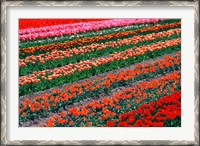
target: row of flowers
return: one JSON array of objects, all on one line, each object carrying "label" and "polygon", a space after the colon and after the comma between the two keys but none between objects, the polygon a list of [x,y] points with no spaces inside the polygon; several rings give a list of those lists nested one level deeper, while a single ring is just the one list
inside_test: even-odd
[{"label": "row of flowers", "polygon": [[[62,76],[57,75],[51,78],[52,77],[45,79],[44,77],[52,76],[52,74],[51,72],[47,73],[47,72],[40,71],[40,76],[36,76],[38,77],[39,81],[38,83],[34,83],[32,84],[30,80],[29,80],[27,84],[22,86],[19,86],[19,92],[20,96],[34,92],[36,92],[51,88],[55,86],[59,86],[63,84],[75,82],[82,79],[88,78],[88,77],[96,75],[107,72],[133,64],[138,63],[145,60],[151,59],[167,54],[175,52],[180,50],[180,44],[179,44],[176,46],[168,47],[164,49],[159,49],[152,52],[148,51],[143,54],[136,56],[122,59],[118,61],[119,60],[117,60],[103,64],[99,66],[94,66],[89,69],[90,68],[87,68],[84,70],[80,72],[78,72],[78,70],[74,72],[70,72],[70,74],[65,74],[64,72]],[[61,75],[65,70],[62,69]],[[32,75],[33,77],[37,75]],[[57,69],[59,68],[54,68]],[[39,72],[34,72],[37,73]]]},{"label": "row of flowers", "polygon": [[[38,62],[36,59],[40,57],[29,57],[35,61],[31,60],[27,65],[23,62],[21,62],[22,65],[26,65],[27,66],[20,67],[19,70],[19,75],[22,76],[33,73],[35,71],[42,70],[51,69],[69,64],[75,63],[80,61],[80,60],[84,61],[85,60],[91,60],[99,57],[106,56],[113,53],[124,51],[127,49],[140,46],[143,45],[147,45],[161,41],[171,40],[172,39],[179,38],[181,34],[172,34],[167,36],[170,36],[168,37],[163,38],[162,39],[162,35],[160,35],[161,38],[157,38],[153,37],[144,39],[154,39],[146,41],[143,39],[139,41],[138,40],[134,40],[129,43],[130,42],[120,40],[119,39],[118,44],[110,42],[110,45],[109,43],[105,43],[105,48],[102,46],[98,47],[98,44],[93,45],[89,46],[90,47],[87,51],[87,47],[83,50],[82,48],[74,49],[73,49],[69,51],[52,51],[51,57],[54,56],[53,60],[45,60],[42,56]],[[62,56],[64,52],[69,52],[67,53],[71,55],[69,56]],[[80,54],[80,52],[84,53],[85,54]],[[74,54],[70,54],[71,51]],[[27,63],[30,60],[26,60]],[[97,46],[97,48],[94,47]],[[100,44],[103,45],[104,45],[104,44]],[[93,46],[94,48],[91,47]]]},{"label": "row of flowers", "polygon": [[59,49],[64,48],[64,49],[73,47],[74,46],[82,46],[89,43],[105,42],[106,41],[116,39],[127,37],[131,37],[138,34],[142,33],[143,34],[150,32],[150,33],[165,30],[167,29],[179,27],[181,24],[181,22],[176,22],[174,23],[169,23],[147,27],[142,28],[138,29],[128,30],[126,31],[114,32],[110,34],[95,36],[83,38],[73,40],[69,41],[65,41],[61,43],[60,41],[55,43],[52,43],[45,45],[43,43],[39,45],[37,40],[36,45],[34,42],[32,47],[26,47],[24,46],[29,46],[33,43],[30,42],[24,43],[22,44],[24,45],[19,47],[23,49],[19,49],[20,51],[19,53],[23,55],[23,53],[32,54],[38,50],[40,51],[47,50]]},{"label": "row of flowers", "polygon": [[[86,38],[96,36],[102,36],[107,34],[111,34],[122,31],[127,31],[140,29],[149,26],[158,25],[157,23],[155,24],[143,24],[133,25],[121,27],[112,27],[107,29],[103,29],[98,31],[89,31],[85,33],[79,33],[74,35],[70,35],[63,37],[54,37],[46,39],[38,39],[30,41],[28,43],[25,41],[19,43],[19,47],[23,49],[26,44],[26,48],[27,46],[34,46],[35,44],[40,45],[45,45],[54,43],[59,42],[61,42],[60,43],[69,41],[82,38]],[[168,23],[170,23],[166,20],[161,24]],[[178,22],[178,20],[177,20],[173,22]]]},{"label": "row of flowers", "polygon": [[[46,54],[34,55],[29,56],[24,59],[19,59],[19,67],[22,67],[27,65],[28,63],[35,64],[35,62],[39,62],[39,63],[43,64],[47,61],[52,60],[61,60],[65,58],[71,58],[80,54],[83,56],[86,53],[88,53],[102,50],[110,48],[108,49],[111,49],[118,48],[124,45],[128,46],[129,44],[134,45],[143,42],[147,41],[156,40],[157,38],[161,38],[170,37],[175,34],[178,35],[180,35],[181,31],[181,29],[172,29],[170,30],[169,30],[161,32],[148,34],[146,35],[142,35],[134,36],[131,38],[120,39],[116,41],[111,41],[103,43],[95,43],[85,46],[83,46],[75,48],[67,48],[63,51],[64,50],[52,50],[52,52],[47,52]],[[30,70],[30,65],[29,68]]]},{"label": "row of flowers", "polygon": [[[33,28],[37,29],[37,28],[41,27],[45,27],[55,25],[73,24],[74,23],[82,23],[96,21],[108,20],[106,19],[19,19],[19,27],[20,31],[24,32],[23,31],[24,29]],[[28,31],[27,33],[29,33]]]},{"label": "row of flowers", "polygon": [[[132,31],[144,28],[148,26],[153,26],[158,25],[157,23],[155,24],[145,24],[133,25],[122,27],[112,27],[108,29],[104,29],[100,30],[97,32],[95,31],[91,32],[81,33],[73,35],[71,35],[63,37],[57,37],[45,39],[31,41],[25,42],[20,42],[19,45],[19,49],[22,50],[28,47],[23,47],[26,46],[36,46],[52,44],[57,42],[61,43],[74,40],[83,38],[87,38],[95,36],[103,36],[109,34],[118,33],[116,32]],[[161,23],[164,24],[169,23],[168,21]],[[178,19],[177,21],[173,21],[175,22],[179,22]]]},{"label": "row of flowers", "polygon": [[42,39],[50,37],[53,37],[67,35],[76,34],[81,32],[92,31],[97,31],[101,29],[104,29],[112,27],[128,26],[129,25],[145,23],[156,23],[163,19],[111,19],[113,20],[108,20],[92,22],[82,23],[69,24],[63,25],[57,25],[45,27],[37,28],[32,28],[21,30],[19,30],[19,39],[23,41],[28,40]]},{"label": "row of flowers", "polygon": [[177,39],[171,40],[163,42],[159,42],[151,45],[143,46],[142,46],[135,48],[128,49],[122,52],[110,54],[110,55],[106,57],[102,57],[95,59],[91,61],[87,60],[85,61],[81,61],[77,63],[73,64],[66,65],[59,68],[56,68],[52,70],[46,70],[35,72],[34,73],[27,76],[21,76],[19,79],[19,85],[22,86],[28,84],[36,83],[40,82],[39,76],[43,80],[51,80],[54,78],[58,78],[64,75],[65,76],[70,75],[68,74],[73,74],[78,71],[79,72],[81,72],[85,70],[89,70],[93,67],[101,66],[102,65],[107,64],[114,61],[127,60],[128,58],[137,56],[142,55],[147,52],[152,52],[156,50],[161,50],[170,47],[174,47],[180,45],[181,41],[181,37]]},{"label": "row of flowers", "polygon": [[180,73],[176,72],[172,73],[157,79],[148,82],[144,82],[140,83],[135,86],[125,89],[120,92],[116,93],[111,97],[106,97],[101,100],[95,100],[83,106],[82,105],[78,107],[74,107],[70,109],[61,111],[60,114],[57,114],[47,120],[47,123],[41,126],[46,126],[50,127],[54,126],[65,127],[71,126],[75,127],[92,126],[106,126],[108,121],[112,121],[115,119],[119,119],[119,116],[123,113],[125,113],[135,109],[141,105],[145,103],[149,103],[150,101],[155,100],[154,101],[163,96],[167,95],[176,91],[176,90],[180,90]]},{"label": "row of flowers", "polygon": [[[137,109],[138,110],[133,110],[131,111],[120,115],[118,119],[112,121],[108,121],[107,124],[108,127],[116,127],[114,126],[121,127],[162,127],[166,125],[167,125],[168,127],[168,123],[165,122],[170,122],[170,126],[174,126],[172,122],[171,121],[178,117],[181,117],[181,105],[180,101],[181,97],[181,91],[177,91],[179,92],[174,92],[173,94],[166,96],[165,96],[161,98],[156,101],[148,103],[149,104],[144,104]],[[177,126],[182,126],[180,125],[174,125]]]},{"label": "row of flowers", "polygon": [[[129,84],[132,82],[157,75],[162,73],[163,72],[167,73],[165,72],[176,70],[176,66],[180,66],[180,52],[173,57],[167,56],[163,59],[161,60],[157,60],[151,63],[149,62],[143,65],[142,64],[138,64],[132,69],[121,71],[117,74],[108,74],[106,77],[102,78],[97,78],[91,81],[85,81],[79,84],[77,83],[71,85],[65,86],[65,91],[60,90],[58,89],[54,89],[52,93],[46,94],[48,93],[41,95],[43,96],[36,96],[32,101],[28,98],[21,102],[20,109],[20,113],[22,113],[26,112],[26,114],[30,117],[34,117],[33,115],[37,116],[42,114],[46,114],[47,111],[52,111],[59,108],[67,105],[70,103],[74,103],[80,101],[89,97],[95,96],[106,91],[105,89],[107,89],[111,90],[125,84],[125,83]],[[38,114],[32,114],[36,112]]]}]

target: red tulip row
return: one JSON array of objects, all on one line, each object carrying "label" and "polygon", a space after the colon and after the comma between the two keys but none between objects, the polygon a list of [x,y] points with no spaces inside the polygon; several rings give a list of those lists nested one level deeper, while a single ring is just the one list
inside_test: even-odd
[{"label": "red tulip row", "polygon": [[[129,110],[129,111],[133,108],[131,104],[136,102],[139,103],[147,99],[148,98],[153,98],[154,95],[145,91],[150,90],[154,90],[157,92],[156,96],[159,95],[166,94],[174,91],[175,90],[177,85],[180,85],[180,80],[181,76],[179,72],[174,72],[172,73],[157,79],[149,81],[150,82],[144,82],[140,83],[135,86],[128,88],[125,89],[120,92],[116,93],[111,97],[106,97],[99,101],[94,100],[94,101],[84,106],[74,107],[66,111],[63,111],[59,114],[52,117],[48,119],[46,124],[45,124],[41,126],[46,126],[50,127],[55,126],[80,126],[80,123],[85,123],[87,124],[82,126],[90,126],[95,125],[95,122],[97,122],[101,121],[106,122],[111,119],[115,119],[118,116],[119,112],[125,110],[120,108],[125,104],[121,104],[122,102],[128,104],[125,108]],[[91,117],[94,121],[88,119]]]},{"label": "red tulip row", "polygon": [[110,20],[98,21],[94,22],[80,23],[71,24],[61,25],[57,25],[46,27],[42,27],[35,29],[36,28],[32,28],[21,30],[19,32],[19,37],[20,41],[40,39],[44,39],[46,38],[60,36],[69,35],[73,35],[79,33],[83,33],[87,31],[97,31],[101,29],[104,29],[114,27],[118,27],[131,25],[136,24],[152,23],[156,23],[163,19],[112,19]]},{"label": "red tulip row", "polygon": [[106,19],[19,19],[19,28],[20,30],[30,28],[36,28],[50,26],[56,25],[67,24],[79,23],[83,23],[84,21],[84,23],[88,22],[97,21],[108,20]]},{"label": "red tulip row", "polygon": [[51,80],[54,78],[58,78],[64,75],[65,76],[70,75],[68,74],[73,74],[77,71],[80,72],[84,70],[89,70],[93,67],[95,67],[117,60],[126,60],[131,57],[133,57],[144,54],[146,52],[152,52],[156,50],[160,50],[165,49],[165,48],[179,45],[181,43],[181,39],[179,37],[178,39],[166,41],[164,42],[158,42],[158,43],[146,46],[141,46],[137,48],[129,49],[119,53],[110,54],[108,57],[104,57],[95,59],[92,61],[87,60],[85,61],[80,61],[79,63],[71,64],[58,68],[56,68],[52,70],[46,70],[35,72],[32,74],[28,76],[21,76],[19,79],[19,85],[22,86],[27,84],[36,83],[40,82],[39,76],[40,77],[44,80]]},{"label": "red tulip row", "polygon": [[71,49],[72,48],[66,48],[66,50],[65,51],[59,50],[53,50],[52,52],[48,52],[45,54],[41,54],[36,56],[32,55],[27,57],[24,59],[19,59],[19,67],[27,66],[25,65],[28,63],[36,64],[35,63],[35,61],[39,61],[42,65],[43,64],[47,61],[52,60],[58,60],[66,58],[70,58],[74,55],[78,55],[79,54],[83,55],[86,53],[93,52],[99,50],[103,50],[111,47],[112,48],[121,47],[119,46],[126,45],[135,44],[146,41],[154,40],[158,38],[163,38],[167,36],[169,37],[175,34],[179,35],[181,33],[181,29],[171,29],[171,30],[155,33],[153,33],[145,35],[141,35],[135,36],[131,38],[120,39],[116,41],[110,41],[103,44],[94,43],[87,46],[80,47]]},{"label": "red tulip row", "polygon": [[115,127],[113,126],[122,127],[163,127],[166,120],[172,120],[176,118],[177,117],[181,117],[181,104],[179,100],[181,99],[181,91],[177,91],[179,92],[174,92],[173,94],[166,96],[163,97],[156,101],[148,103],[149,104],[144,104],[137,109],[138,110],[133,110],[131,111],[120,115],[118,119],[112,121],[108,121],[107,124],[108,127]]},{"label": "red tulip row", "polygon": [[29,115],[33,113],[38,112],[42,110],[49,110],[53,107],[55,107],[60,104],[64,104],[66,102],[70,99],[77,98],[76,95],[81,95],[88,91],[92,91],[97,90],[101,88],[110,88],[111,85],[115,83],[120,81],[124,81],[132,79],[136,76],[144,75],[144,74],[157,72],[156,71],[156,70],[163,69],[177,65],[180,65],[180,53],[179,53],[174,56],[175,57],[167,56],[161,60],[157,60],[151,63],[149,62],[143,65],[142,64],[138,64],[132,69],[122,71],[121,70],[119,74],[109,74],[105,77],[101,78],[97,78],[91,81],[85,81],[80,84],[76,83],[65,87],[65,91],[62,91],[58,89],[54,89],[52,93],[47,93],[40,96],[36,96],[32,101],[28,98],[21,102],[20,109],[20,114],[24,114],[25,112],[28,116]]}]

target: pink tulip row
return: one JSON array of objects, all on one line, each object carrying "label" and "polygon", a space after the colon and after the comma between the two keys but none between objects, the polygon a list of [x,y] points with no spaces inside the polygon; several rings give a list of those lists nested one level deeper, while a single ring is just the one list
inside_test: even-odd
[{"label": "pink tulip row", "polygon": [[105,49],[109,47],[116,48],[114,47],[119,47],[123,45],[136,44],[140,42],[154,40],[158,38],[162,38],[167,36],[169,37],[174,34],[179,34],[181,33],[181,29],[174,29],[166,31],[157,33],[151,33],[151,34],[135,36],[131,38],[114,41],[107,42],[104,44],[93,44],[86,46],[75,48],[71,49],[71,48],[66,49],[65,51],[59,50],[53,50],[51,53],[49,52],[45,54],[41,54],[36,56],[32,55],[27,57],[24,59],[20,59],[19,62],[19,67],[26,66],[27,63],[30,63],[35,64],[35,61],[39,61],[41,63],[45,63],[45,61],[52,60],[56,60],[65,58],[69,58],[73,55],[83,54],[95,51],[96,50],[101,50]]},{"label": "pink tulip row", "polygon": [[107,28],[116,27],[126,26],[136,24],[151,23],[155,23],[163,19],[112,19],[114,20],[109,20],[93,22],[83,23],[68,24],[64,25],[57,25],[45,27],[37,28],[24,29],[19,31],[19,39],[23,41],[26,40],[34,40],[38,38],[42,39],[44,38],[60,36],[66,35],[75,34],[82,32],[91,31],[98,31],[99,29],[103,29]]},{"label": "pink tulip row", "polygon": [[70,75],[68,74],[73,74],[77,71],[80,72],[84,70],[89,70],[93,67],[96,67],[104,64],[108,64],[110,62],[117,60],[127,60],[128,58],[138,56],[150,51],[151,52],[156,50],[160,50],[169,47],[176,46],[181,43],[181,39],[179,38],[177,39],[171,40],[163,42],[159,42],[151,45],[145,46],[136,47],[123,51],[124,52],[110,54],[110,55],[106,57],[102,57],[95,59],[91,61],[88,60],[84,61],[80,61],[79,63],[71,64],[58,68],[56,68],[52,70],[46,70],[35,72],[34,73],[29,75],[30,76],[21,76],[19,79],[19,85],[22,86],[26,84],[36,83],[40,82],[40,79],[37,78],[40,77],[44,80],[51,80],[54,78],[58,78],[64,75],[65,76]]}]

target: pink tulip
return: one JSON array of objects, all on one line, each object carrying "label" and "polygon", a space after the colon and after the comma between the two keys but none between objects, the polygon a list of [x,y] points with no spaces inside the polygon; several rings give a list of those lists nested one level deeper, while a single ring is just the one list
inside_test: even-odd
[{"label": "pink tulip", "polygon": [[[35,40],[30,36],[35,35],[36,35],[40,38],[39,36],[41,36],[41,38],[45,38],[50,36],[53,37],[57,36],[61,36],[64,34],[68,34],[66,35],[72,34],[76,34],[82,32],[91,31],[95,30],[94,31],[104,28],[107,28],[121,26],[126,26],[136,24],[150,23],[150,22],[154,23],[159,21],[160,20],[164,20],[162,19],[122,19],[114,19],[112,20],[107,20],[94,22],[82,23],[68,24],[62,25],[58,25],[45,27],[35,28],[25,29],[19,30],[19,34],[25,38],[25,40]],[[60,33],[61,31],[62,33],[62,34]]]}]

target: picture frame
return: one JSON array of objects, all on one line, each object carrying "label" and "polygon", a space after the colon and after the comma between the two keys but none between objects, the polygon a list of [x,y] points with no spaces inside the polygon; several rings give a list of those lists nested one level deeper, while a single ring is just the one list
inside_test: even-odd
[{"label": "picture frame", "polygon": [[[1,4],[1,145],[25,145],[29,144],[34,145],[47,145],[45,144],[54,145],[60,144],[69,145],[118,145],[116,144],[125,145],[168,145],[199,145],[199,1],[156,1],[97,1],[28,1],[2,1]],[[7,140],[8,130],[7,119],[8,115],[7,110],[7,103],[8,105],[7,98],[7,73],[8,73],[6,68],[7,62],[9,58],[7,58],[7,45],[8,45],[6,32],[7,22],[7,7],[23,7],[27,6],[46,7],[53,6],[64,6],[68,7],[77,6],[84,7],[88,6],[97,7],[129,7],[154,6],[159,7],[163,6],[178,7],[193,7],[195,12],[194,17],[195,22],[194,26],[195,32],[194,40],[195,56],[194,55],[195,63],[195,67],[194,65],[195,71],[194,76],[195,80],[194,85],[195,89],[194,96],[194,101],[195,99],[194,106],[195,109],[194,114],[195,118],[194,131],[194,141],[182,140],[60,140],[56,141],[52,140]]]}]

